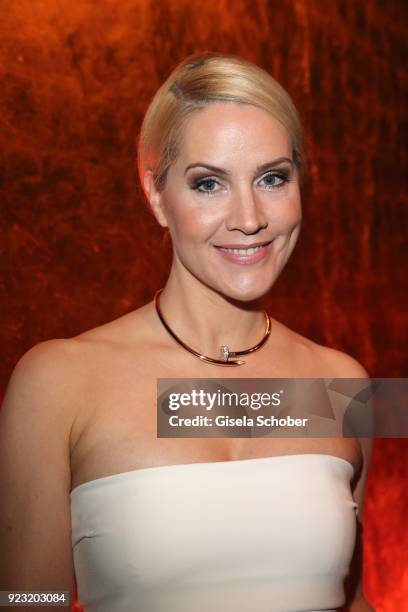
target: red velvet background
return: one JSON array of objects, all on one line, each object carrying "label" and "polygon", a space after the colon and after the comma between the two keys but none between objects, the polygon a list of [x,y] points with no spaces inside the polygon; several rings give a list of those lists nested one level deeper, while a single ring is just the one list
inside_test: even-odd
[{"label": "red velvet background", "polygon": [[[3,313],[1,318],[0,337],[4,350],[1,372],[3,390],[16,361],[28,348],[45,339],[75,335],[146,303],[166,279],[170,253],[161,240],[161,231],[145,207],[135,173],[135,136],[150,98],[177,62],[193,51],[215,50],[237,53],[263,66],[288,89],[299,109],[306,127],[311,173],[303,189],[304,217],[301,237],[290,262],[265,302],[272,315],[302,334],[356,356],[374,377],[406,377],[405,347],[402,342],[405,256],[404,196],[406,161],[403,138],[407,76],[407,13],[405,1],[297,0],[97,0],[4,0],[0,5],[0,123],[2,204],[1,281]],[[403,611],[408,597],[406,552],[401,535],[405,529],[403,496],[407,483],[407,440],[375,440],[365,513],[365,591],[380,612]]]}]

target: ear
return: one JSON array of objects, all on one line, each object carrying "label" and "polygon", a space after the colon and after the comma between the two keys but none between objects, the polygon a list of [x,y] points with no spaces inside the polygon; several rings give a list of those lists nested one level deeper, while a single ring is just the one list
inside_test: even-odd
[{"label": "ear", "polygon": [[143,181],[143,189],[146,197],[150,205],[152,211],[155,217],[159,224],[163,227],[168,227],[167,221],[164,212],[163,207],[163,203],[162,194],[158,191],[154,182],[153,173],[151,170],[147,170],[144,174]]}]

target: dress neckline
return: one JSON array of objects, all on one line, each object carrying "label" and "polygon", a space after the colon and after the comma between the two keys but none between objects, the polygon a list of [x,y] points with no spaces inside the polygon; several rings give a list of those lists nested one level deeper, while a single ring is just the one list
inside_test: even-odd
[{"label": "dress neckline", "polygon": [[154,466],[143,468],[139,468],[101,477],[84,482],[74,487],[70,492],[70,496],[89,488],[111,482],[118,481],[147,472],[157,472],[158,470],[185,469],[189,469],[194,468],[199,469],[208,468],[213,469],[217,466],[229,467],[233,468],[247,464],[250,465],[276,460],[281,460],[285,458],[303,458],[307,456],[318,457],[326,457],[332,460],[337,460],[350,467],[352,471],[352,477],[355,473],[355,467],[350,461],[338,456],[326,453],[297,453],[293,454],[288,454],[232,460],[200,462],[193,462],[177,464],[169,464],[158,466]]}]

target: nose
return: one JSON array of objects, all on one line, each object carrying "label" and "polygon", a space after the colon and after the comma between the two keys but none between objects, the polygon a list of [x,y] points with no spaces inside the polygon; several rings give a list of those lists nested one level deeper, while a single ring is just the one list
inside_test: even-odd
[{"label": "nose", "polygon": [[230,206],[226,222],[226,228],[231,231],[238,230],[246,234],[255,234],[261,229],[266,228],[268,224],[266,215],[261,203],[253,192],[252,188],[242,186],[235,193],[231,199]]}]

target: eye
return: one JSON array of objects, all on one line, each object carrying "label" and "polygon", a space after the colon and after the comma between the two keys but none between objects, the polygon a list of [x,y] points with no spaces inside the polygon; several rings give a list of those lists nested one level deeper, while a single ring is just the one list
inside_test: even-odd
[{"label": "eye", "polygon": [[206,193],[209,194],[214,193],[217,191],[216,187],[218,183],[216,179],[209,177],[197,180],[193,185],[192,189],[202,193]]},{"label": "eye", "polygon": [[269,172],[260,179],[259,184],[263,184],[267,189],[273,189],[278,188],[284,185],[288,181],[289,177],[286,172]]}]

